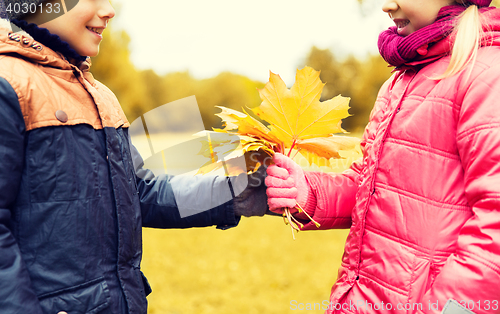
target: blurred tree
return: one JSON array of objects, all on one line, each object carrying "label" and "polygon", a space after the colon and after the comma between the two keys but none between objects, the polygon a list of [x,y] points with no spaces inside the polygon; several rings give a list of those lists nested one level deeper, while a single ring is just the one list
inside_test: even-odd
[{"label": "blurred tree", "polygon": [[127,33],[122,30],[115,31],[112,27],[108,27],[101,43],[99,56],[92,58],[93,65],[91,70],[96,79],[100,81],[108,87],[115,93],[121,104],[129,120],[132,121],[142,113],[144,108],[151,100],[148,95],[146,86],[140,74],[130,60],[130,52],[129,47],[130,39]]},{"label": "blurred tree", "polygon": [[328,49],[320,49],[316,47],[312,47],[306,59],[305,64],[317,70],[321,71],[320,77],[326,84],[322,96],[323,100],[332,98],[340,94],[347,97],[351,97],[350,106],[350,112],[352,116],[346,119],[343,123],[344,129],[353,132],[359,131],[364,128],[367,122],[379,89],[385,80],[389,78],[391,69],[387,67],[387,63],[379,56],[369,56],[364,60],[359,60],[350,54],[344,61],[337,60],[332,52]]},{"label": "blurred tree", "polygon": [[176,72],[167,74],[161,78],[161,83],[164,89],[165,97],[165,102],[168,102],[190,96],[195,95],[196,90],[198,89],[199,81],[192,77],[189,72]]},{"label": "blurred tree", "polygon": [[252,80],[244,76],[235,74],[228,72],[223,72],[213,78],[200,81],[199,89],[195,93],[199,104],[205,126],[208,130],[214,127],[222,127],[220,118],[213,114],[219,113],[220,109],[214,107],[216,106],[222,106],[242,111],[242,108],[252,108],[258,106],[261,102],[257,88],[263,88],[264,84]]},{"label": "blurred tree", "polygon": [[378,55],[371,55],[362,61],[362,65],[357,79],[353,85],[352,94],[352,112],[353,116],[350,118],[351,122],[358,130],[365,127],[367,123],[379,90],[382,85],[391,75],[392,67],[388,67],[388,64]]},{"label": "blurred tree", "polygon": [[145,112],[157,107],[168,102],[168,95],[166,90],[165,85],[161,77],[153,70],[149,69],[140,72],[139,79],[144,83],[146,95],[144,97],[145,100],[142,106],[142,111]]},{"label": "blurred tree", "polygon": [[214,106],[224,106],[239,110],[243,107],[254,107],[260,104],[260,99],[256,88],[263,88],[263,83],[254,81],[244,76],[228,72],[224,72],[212,78],[200,80],[195,79],[187,72],[177,72],[167,74],[161,78],[158,87],[162,96],[155,99],[156,106],[162,104],[193,95],[196,97],[205,128],[209,130],[213,127],[221,127],[221,120],[214,114],[221,111]]}]

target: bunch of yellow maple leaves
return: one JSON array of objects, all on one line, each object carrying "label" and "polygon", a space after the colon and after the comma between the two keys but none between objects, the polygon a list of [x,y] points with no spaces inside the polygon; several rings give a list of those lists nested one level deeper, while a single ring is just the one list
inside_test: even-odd
[{"label": "bunch of yellow maple leaves", "polygon": [[[321,94],[325,84],[319,78],[320,73],[309,67],[305,67],[301,70],[297,70],[295,83],[290,90],[279,76],[271,72],[269,81],[263,89],[259,91],[262,103],[251,111],[268,124],[268,126],[249,115],[245,110],[241,112],[220,106],[221,111],[218,115],[223,121],[224,129],[213,129],[217,132],[236,134],[240,137],[244,152],[257,151],[264,151],[270,156],[277,152],[294,157],[298,153],[304,156],[310,163],[320,166],[330,166],[332,159],[341,158],[339,151],[353,150],[359,142],[359,138],[335,135],[337,133],[347,133],[341,127],[342,119],[348,117],[349,102],[350,98],[338,96],[326,101],[320,101]],[[283,214],[285,223],[291,225],[293,237],[295,231],[300,230],[301,223],[294,218],[289,209],[285,208]],[[303,211],[299,204],[295,207],[299,212]],[[308,216],[318,227],[318,223]]]}]

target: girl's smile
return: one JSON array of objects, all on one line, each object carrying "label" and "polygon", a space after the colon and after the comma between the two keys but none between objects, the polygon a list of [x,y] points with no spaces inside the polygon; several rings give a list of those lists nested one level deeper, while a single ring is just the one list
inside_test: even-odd
[{"label": "girl's smile", "polygon": [[410,22],[408,19],[393,19],[394,22],[397,27],[397,31],[399,35],[405,36],[408,32],[406,28],[406,26],[408,26]]}]

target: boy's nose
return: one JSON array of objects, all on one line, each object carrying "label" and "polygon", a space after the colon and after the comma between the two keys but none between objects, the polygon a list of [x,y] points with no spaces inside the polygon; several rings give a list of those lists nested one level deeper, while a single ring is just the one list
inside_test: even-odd
[{"label": "boy's nose", "polygon": [[98,16],[102,18],[111,19],[115,16],[115,11],[110,2],[108,1],[103,1],[103,3],[98,12]]},{"label": "boy's nose", "polygon": [[399,7],[396,0],[384,0],[384,2],[382,6],[382,10],[386,13],[388,13],[392,12],[397,11]]}]

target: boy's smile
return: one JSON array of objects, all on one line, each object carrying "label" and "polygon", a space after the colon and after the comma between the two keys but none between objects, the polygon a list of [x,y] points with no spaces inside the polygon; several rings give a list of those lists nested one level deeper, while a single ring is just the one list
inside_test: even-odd
[{"label": "boy's smile", "polygon": [[87,29],[94,33],[102,38],[102,34],[105,28],[106,27],[88,27],[87,25]]}]

